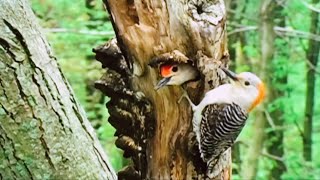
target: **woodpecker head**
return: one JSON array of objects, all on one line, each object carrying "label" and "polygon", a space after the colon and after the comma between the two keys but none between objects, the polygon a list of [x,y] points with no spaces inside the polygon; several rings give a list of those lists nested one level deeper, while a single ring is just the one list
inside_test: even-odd
[{"label": "woodpecker head", "polygon": [[169,85],[181,85],[186,82],[189,81],[195,80],[198,78],[199,74],[199,73],[196,68],[189,64],[185,63],[181,64],[164,64],[160,66],[160,73],[163,78],[158,83],[155,88],[157,90],[164,86]]},{"label": "woodpecker head", "polygon": [[249,72],[244,72],[237,74],[231,71],[224,68],[221,69],[226,73],[226,75],[232,79],[231,85],[232,87],[232,97],[237,104],[241,106],[249,112],[262,102],[265,97],[265,93],[266,91],[264,83],[254,74]]}]

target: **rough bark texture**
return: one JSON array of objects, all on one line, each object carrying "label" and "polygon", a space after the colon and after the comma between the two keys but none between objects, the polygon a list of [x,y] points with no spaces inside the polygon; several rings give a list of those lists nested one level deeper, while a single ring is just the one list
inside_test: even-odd
[{"label": "rough bark texture", "polygon": [[0,5],[0,165],[0,179],[112,179],[116,178],[96,137],[93,129],[86,118],[84,112],[75,99],[71,89],[62,74],[47,42],[36,23],[36,19],[28,3],[24,0],[1,0]]},{"label": "rough bark texture", "polygon": [[[185,101],[180,104],[176,103],[182,94],[182,87],[166,87],[155,92],[154,87],[159,79],[158,70],[148,66],[149,61],[156,58],[173,61],[183,61],[185,56],[192,61],[203,75],[201,81],[194,83],[189,83],[186,88],[196,104],[205,92],[221,84],[225,77],[221,77],[217,71],[218,67],[226,66],[228,58],[225,29],[225,9],[223,1],[170,1],[160,0],[156,1],[146,0],[142,1],[122,0],[104,0],[110,14],[117,37],[117,42],[114,40],[108,44],[94,49],[97,54],[97,59],[102,62],[103,67],[108,67],[106,75],[95,85],[112,98],[108,105],[110,115],[109,122],[117,128],[118,146],[124,150],[126,156],[131,156],[134,162],[133,167],[128,167],[118,173],[119,178],[132,177],[147,179],[189,179],[193,178],[200,179],[205,177],[206,166],[201,160],[192,130],[191,122],[192,116],[191,109]],[[223,172],[216,178],[221,179],[230,179],[231,167],[230,150],[221,160],[219,168]]]},{"label": "rough bark texture", "polygon": [[[305,104],[306,104],[304,124],[304,128],[303,149],[303,155],[305,160],[310,161],[312,160],[312,130],[313,130],[312,126],[314,107],[315,90],[316,74],[315,70],[317,66],[318,60],[319,58],[320,44],[319,42],[312,39],[310,39],[308,44],[307,57],[307,78],[306,76],[307,81],[306,86],[307,84],[306,91],[306,100]],[[320,32],[319,13],[312,11],[311,16],[311,22],[310,33],[319,34]],[[319,0],[313,0],[312,3],[315,4],[319,3]]]},{"label": "rough bark texture", "polygon": [[[261,72],[260,70],[259,76],[266,84],[266,88],[271,87],[270,80],[271,76],[268,76],[270,66],[267,65],[272,61],[274,53],[274,46],[275,34],[273,29],[274,27],[274,19],[272,15],[276,4],[276,2],[272,0],[262,0],[260,7],[260,24],[259,28],[260,34],[260,47],[261,55],[260,66]],[[249,146],[248,152],[248,156],[247,161],[243,169],[243,176],[241,176],[245,179],[256,179],[259,158],[263,149],[263,145],[264,141],[266,124],[267,121],[265,113],[265,107],[261,106],[256,109],[256,117],[254,123],[253,132],[254,136],[253,136]],[[268,104],[270,98],[268,94],[264,104]],[[269,90],[266,91],[269,92]]]}]

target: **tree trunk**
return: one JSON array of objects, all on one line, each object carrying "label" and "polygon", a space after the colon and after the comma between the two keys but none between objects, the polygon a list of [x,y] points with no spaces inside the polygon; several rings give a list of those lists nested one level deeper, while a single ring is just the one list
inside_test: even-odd
[{"label": "tree trunk", "polygon": [[[116,144],[124,150],[125,156],[131,156],[134,163],[133,167],[128,167],[118,173],[119,180],[125,177],[147,179],[189,179],[193,178],[200,179],[205,177],[206,165],[201,160],[192,130],[191,122],[192,116],[191,109],[185,101],[179,104],[177,102],[182,94],[182,88],[177,86],[173,87],[166,87],[157,91],[153,89],[160,77],[157,70],[148,66],[151,60],[155,58],[183,63],[190,61],[194,63],[202,74],[202,80],[195,83],[189,83],[186,88],[194,102],[198,103],[205,92],[221,84],[225,79],[217,72],[217,68],[226,66],[228,58],[225,29],[225,9],[223,1],[169,1],[161,0],[155,1],[147,0],[143,1],[121,0],[105,0],[117,37],[117,43],[114,40],[93,50],[97,53],[97,59],[102,62],[103,67],[108,67],[106,75],[95,85],[107,95],[111,96],[111,101],[107,104],[110,115],[109,122],[116,127],[118,139]],[[230,150],[219,164],[220,174],[217,179],[229,179],[231,171]]]},{"label": "tree trunk", "polygon": [[[272,100],[273,109],[270,113],[270,118],[273,124],[268,126],[269,130],[267,133],[267,147],[268,153],[274,156],[282,158],[284,155],[284,144],[283,140],[284,136],[284,130],[281,128],[274,128],[277,127],[282,127],[285,123],[285,106],[288,105],[281,102],[284,102],[279,100],[287,97],[287,90],[282,87],[287,85],[288,73],[287,66],[288,62],[286,58],[290,56],[288,50],[289,49],[287,41],[282,40],[277,43],[282,42],[280,45],[276,44],[277,51],[276,53],[277,55],[272,61],[271,65],[272,71],[269,73],[272,74],[273,80],[273,85],[269,92],[270,100]],[[269,178],[274,180],[281,179],[282,174],[286,171],[285,161],[274,160],[274,165],[271,169],[269,174]],[[285,16],[282,15],[284,7],[280,5],[275,8],[274,13],[274,18],[278,17],[279,24],[280,27],[286,27]],[[281,73],[273,73],[271,72],[283,72]]]},{"label": "tree trunk", "polygon": [[48,44],[39,27],[28,3],[24,0],[2,0],[0,4],[0,155],[0,179],[112,179],[116,178],[90,124],[86,118],[84,112],[75,99],[71,89],[62,74]]},{"label": "tree trunk", "polygon": [[[310,161],[312,160],[312,126],[314,107],[315,88],[316,76],[316,69],[319,56],[320,44],[319,42],[312,39],[310,39],[308,44],[307,57],[307,78],[306,76],[307,81],[306,86],[307,84],[306,91],[306,101],[305,103],[306,105],[304,121],[304,129],[303,150],[303,155],[305,160]],[[312,10],[311,14],[310,33],[316,34],[320,34],[319,13]],[[319,3],[319,0],[313,0],[312,4],[315,4]]]},{"label": "tree trunk", "polygon": [[[260,32],[260,48],[261,53],[260,68],[260,72],[259,77],[264,80],[267,88],[271,87],[270,80],[268,75],[269,69],[268,63],[272,61],[274,52],[274,46],[275,34],[273,29],[274,25],[273,11],[276,3],[272,0],[262,0],[260,7],[260,24],[259,28]],[[265,134],[264,134],[266,126],[266,122],[267,122],[265,113],[266,109],[265,105],[259,107],[256,112],[255,117],[254,126],[252,130],[254,135],[249,146],[248,154],[248,158],[243,172],[243,179],[256,179],[256,174],[257,176],[259,158],[263,149],[264,138]],[[266,101],[265,99],[264,104],[268,104],[270,97],[267,96]],[[269,92],[269,90],[266,91]]]},{"label": "tree trunk", "polygon": [[265,126],[266,122],[264,119],[262,112],[257,112],[255,118],[254,123],[252,128],[253,132],[254,135],[249,143],[249,147],[246,153],[246,158],[245,158],[241,169],[243,170],[242,172],[242,176],[240,176],[244,179],[252,180],[256,179],[256,177],[258,170],[258,166],[259,160],[263,147]]}]

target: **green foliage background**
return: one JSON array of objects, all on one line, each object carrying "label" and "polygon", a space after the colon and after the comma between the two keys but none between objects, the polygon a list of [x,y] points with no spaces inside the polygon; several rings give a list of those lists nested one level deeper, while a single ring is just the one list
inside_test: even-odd
[{"label": "green foliage background", "polygon": [[[272,63],[267,64],[274,71],[268,72],[268,76],[272,76],[271,87],[267,87],[270,89],[278,89],[286,93],[284,96],[277,99],[272,99],[270,104],[267,105],[268,114],[279,108],[284,111],[284,123],[281,129],[284,133],[284,155],[283,159],[288,170],[282,175],[282,179],[320,179],[320,153],[319,149],[320,145],[320,103],[319,99],[320,83],[319,77],[320,68],[316,66],[317,78],[315,89],[315,104],[313,118],[313,143],[312,147],[313,151],[313,162],[306,162],[303,158],[303,144],[300,130],[303,131],[306,91],[306,72],[309,66],[307,66],[306,51],[308,47],[308,38],[302,38],[297,35],[290,36],[287,34],[277,34],[276,39],[274,57]],[[279,22],[281,18],[285,18],[286,22],[286,27],[290,30],[297,30],[308,34],[310,26],[310,10],[302,3],[306,3],[316,8],[320,9],[320,3],[312,5],[311,1],[292,0],[290,1],[283,1],[283,11],[275,18],[275,23]],[[248,56],[248,60],[251,64],[250,68],[247,64],[237,63],[236,67],[238,72],[247,71],[259,72],[260,49],[259,50],[260,43],[258,30],[252,31],[245,31],[245,45],[241,47],[237,44],[232,44],[231,46],[238,48],[243,48],[243,52]],[[243,17],[237,16],[240,12],[235,12],[235,17],[227,23],[228,32],[231,32],[238,28],[247,26],[259,26],[259,15],[260,1],[254,1],[238,0],[238,4],[243,5],[236,10],[243,10]],[[268,179],[268,175],[269,171],[274,164],[274,160],[262,155],[260,159],[258,168],[257,179]],[[250,119],[238,139],[243,142],[247,142],[252,137],[256,135],[252,133],[252,124],[255,119],[254,115],[251,115]],[[289,81],[285,84],[277,83],[276,80],[287,75]],[[241,156],[245,157],[251,155],[246,154],[247,147],[241,145]],[[272,141],[272,139],[266,139],[265,144]],[[270,131],[268,128],[263,133]],[[238,175],[236,179],[241,179]]]},{"label": "green foliage background", "polygon": [[[85,108],[88,117],[96,129],[99,137],[112,163],[113,167],[117,170],[121,168],[126,162],[122,157],[122,152],[115,147],[113,134],[116,131],[107,123],[108,113],[105,107],[108,98],[106,98],[93,88],[94,81],[100,78],[103,73],[100,63],[96,62],[92,52],[92,48],[104,43],[109,39],[113,37],[113,30],[100,0],[89,0],[85,1],[67,0],[31,0],[33,10],[39,18],[40,23],[44,29],[65,76],[71,84],[77,97]],[[283,158],[287,167],[287,171],[282,177],[282,179],[320,179],[320,173],[320,121],[320,98],[315,98],[314,128],[313,135],[313,154],[314,160],[311,162],[304,162],[302,155],[302,139],[298,127],[303,128],[306,85],[306,61],[305,51],[308,39],[295,37],[284,36],[277,36],[275,47],[276,45],[275,61],[269,65],[274,67],[274,72],[270,73],[274,79],[288,75],[288,84],[273,83],[271,88],[277,88],[285,91],[285,96],[274,100],[268,106],[268,111],[271,112],[279,108],[284,110],[285,114],[285,122],[282,128],[284,132],[284,144],[285,154]],[[301,31],[308,32],[310,24],[310,10],[304,6],[300,0],[291,0],[286,6],[281,16],[285,16],[288,21],[287,27]],[[251,67],[246,64],[237,64],[237,72],[249,70],[255,72],[261,71],[257,67],[260,58],[259,45],[259,37],[257,31],[249,31],[245,33],[246,43],[243,47],[243,51],[249,58],[252,65]],[[249,18],[242,18],[236,23],[248,26],[257,26],[259,22],[257,21],[260,1],[248,1],[243,3],[245,10],[244,15]],[[274,160],[263,156],[259,162],[257,179],[267,179],[268,170],[273,166]],[[240,141],[245,141],[255,135],[251,132],[254,116],[252,116],[239,138]],[[320,87],[319,73],[318,72],[316,87],[316,97],[319,95]],[[228,31],[230,32],[237,28],[233,21],[228,24]],[[246,157],[246,147],[241,147],[241,156]],[[94,35],[96,32],[107,32],[107,35]],[[232,46],[239,48],[239,44],[232,44]],[[68,32],[55,32],[59,30],[63,30]],[[241,179],[240,176],[235,176],[235,179]],[[320,9],[320,4],[314,6]],[[91,4],[86,6],[86,2]],[[320,72],[319,67],[316,71]]]}]

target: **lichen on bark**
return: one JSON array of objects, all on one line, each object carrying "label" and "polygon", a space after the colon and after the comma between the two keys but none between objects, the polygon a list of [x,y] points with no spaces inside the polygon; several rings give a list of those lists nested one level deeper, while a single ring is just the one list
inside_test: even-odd
[{"label": "lichen on bark", "polygon": [[96,137],[93,129],[86,118],[83,110],[77,102],[69,85],[61,72],[49,46],[40,29],[28,3],[24,0],[5,0],[0,2],[0,159],[1,163],[0,168],[1,179],[75,179],[79,178],[110,179],[116,179],[115,175]]}]

